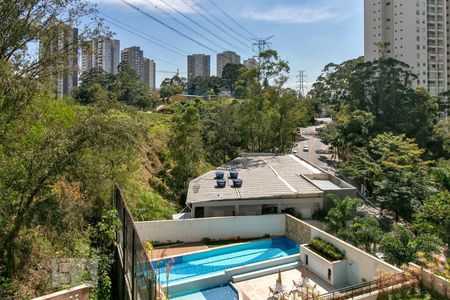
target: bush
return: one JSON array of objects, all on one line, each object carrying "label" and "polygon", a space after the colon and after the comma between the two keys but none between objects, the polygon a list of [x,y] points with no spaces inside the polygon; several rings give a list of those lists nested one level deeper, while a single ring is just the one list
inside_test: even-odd
[{"label": "bush", "polygon": [[314,220],[323,221],[327,215],[327,213],[326,211],[322,209],[317,209],[319,210],[315,210],[312,215],[312,219]]},{"label": "bush", "polygon": [[308,249],[309,248],[320,255],[327,259],[331,261],[335,261],[344,259],[345,257],[344,253],[343,253],[333,245],[319,238],[313,238],[308,245]]}]

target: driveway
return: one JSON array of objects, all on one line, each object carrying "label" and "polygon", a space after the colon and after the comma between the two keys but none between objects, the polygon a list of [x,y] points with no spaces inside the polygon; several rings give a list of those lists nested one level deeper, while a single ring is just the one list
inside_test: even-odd
[{"label": "driveway", "polygon": [[[296,143],[293,149],[297,151],[297,155],[303,159],[327,171],[334,173],[334,169],[331,164],[331,153],[328,146],[323,143],[319,137],[317,130],[323,127],[327,124],[331,122],[331,118],[316,118],[316,125],[311,126],[304,128],[300,128],[300,134]],[[306,145],[310,146],[309,147],[309,151],[303,151],[303,147]]]}]

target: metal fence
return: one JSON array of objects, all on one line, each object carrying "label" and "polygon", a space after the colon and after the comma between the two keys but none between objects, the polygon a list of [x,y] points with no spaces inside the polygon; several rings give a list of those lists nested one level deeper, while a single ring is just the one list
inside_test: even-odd
[{"label": "metal fence", "polygon": [[355,297],[366,294],[370,294],[376,291],[382,291],[387,289],[392,288],[397,285],[401,285],[409,281],[410,277],[409,279],[404,273],[396,273],[398,274],[393,274],[381,279],[363,283],[349,287],[341,289],[336,290],[319,296],[314,298],[305,299],[310,300],[314,299],[321,300],[335,300],[352,299]]},{"label": "metal fence", "polygon": [[114,298],[120,300],[156,300],[156,278],[154,269],[147,256],[146,251],[141,241],[138,233],[134,225],[132,216],[124,200],[123,196],[119,187],[115,185],[114,194],[114,199],[115,205],[121,224],[116,235],[116,253],[114,294]]}]

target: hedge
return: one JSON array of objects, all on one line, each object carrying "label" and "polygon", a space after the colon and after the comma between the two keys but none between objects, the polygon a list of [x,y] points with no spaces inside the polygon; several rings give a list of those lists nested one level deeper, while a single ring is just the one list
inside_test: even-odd
[{"label": "hedge", "polygon": [[345,257],[344,253],[342,252],[333,245],[319,238],[314,238],[309,242],[308,247],[309,248],[318,254],[331,261],[335,261],[344,259]]}]

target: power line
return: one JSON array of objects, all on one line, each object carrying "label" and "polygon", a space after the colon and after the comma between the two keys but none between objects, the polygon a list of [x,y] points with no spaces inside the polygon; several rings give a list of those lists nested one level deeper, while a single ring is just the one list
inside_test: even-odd
[{"label": "power line", "polygon": [[[183,22],[179,20],[168,12],[158,6],[155,6],[155,8],[161,9],[162,12],[174,21],[183,27],[186,28],[195,34],[199,36],[205,40],[219,48],[221,50],[225,48],[221,45],[220,45],[214,41],[203,35],[203,34],[189,26]],[[216,51],[214,52],[218,52],[220,51]]]},{"label": "power line", "polygon": [[[189,53],[175,46],[169,44],[138,29],[137,29],[122,22],[121,21],[109,16],[102,13],[98,14],[102,15],[105,21],[123,29],[123,27],[122,26],[129,28],[129,29],[140,33],[139,35],[134,32],[132,33],[141,37],[142,37],[141,34],[147,37],[149,42],[151,42],[165,49],[180,55],[183,56],[188,55]],[[120,23],[121,25],[120,25],[116,23]]]},{"label": "power line", "polygon": [[255,35],[246,28],[243,26],[231,16],[225,11],[218,6],[213,0],[207,0],[220,11],[226,16],[234,23],[254,38],[258,38]]},{"label": "power line", "polygon": [[224,33],[229,37],[238,42],[246,47],[251,48],[249,45],[243,42],[235,36],[231,34],[216,23],[207,16],[198,8],[194,5],[190,3],[185,0],[181,0],[184,4],[188,6],[196,12],[204,19],[209,23]]},{"label": "power line", "polygon": [[247,50],[244,50],[228,42],[210,30],[188,16],[179,10],[168,3],[164,0],[159,0],[161,1],[170,8],[182,16],[189,21],[203,30],[207,32],[213,36],[217,39],[229,45],[234,48],[244,52]]},{"label": "power line", "polygon": [[[114,25],[119,27],[124,30],[140,37],[143,39],[153,43],[155,42],[151,40],[144,36],[137,33],[133,32],[130,30],[120,25],[115,23],[108,20],[104,20]],[[173,63],[160,58],[149,56],[148,57],[158,61],[165,62],[163,63],[169,64],[176,67],[180,67],[180,66]]]},{"label": "power line", "polygon": [[207,10],[202,6],[198,4],[196,5],[203,10],[205,12],[211,17],[218,21],[221,24],[227,28],[231,31],[243,38],[245,40],[249,40],[248,37],[246,37],[241,34],[235,30],[227,24],[220,19],[215,16]]},{"label": "power line", "polygon": [[122,2],[136,10],[154,21],[173,31],[187,39],[211,51],[215,53],[217,53],[217,51],[204,44],[193,38],[187,35],[173,27],[160,20],[157,18],[142,10],[138,7],[130,3],[126,0],[119,0]]}]

